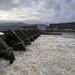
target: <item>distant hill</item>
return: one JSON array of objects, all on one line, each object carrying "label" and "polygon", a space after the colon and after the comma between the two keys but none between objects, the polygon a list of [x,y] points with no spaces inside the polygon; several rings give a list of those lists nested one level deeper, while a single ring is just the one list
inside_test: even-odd
[{"label": "distant hill", "polygon": [[29,25],[21,22],[17,22],[19,23],[4,23],[0,24],[0,28],[19,28],[23,26],[25,26]]}]

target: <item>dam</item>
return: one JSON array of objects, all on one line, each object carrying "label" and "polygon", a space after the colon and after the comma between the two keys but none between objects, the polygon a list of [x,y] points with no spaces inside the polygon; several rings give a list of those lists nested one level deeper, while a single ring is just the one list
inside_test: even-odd
[{"label": "dam", "polygon": [[13,52],[15,56],[16,60],[12,63],[14,64],[9,65],[9,61],[5,60],[1,60],[0,63],[0,74],[3,75],[51,75],[49,74],[54,75],[72,75],[70,74],[74,75],[75,73],[75,38],[68,38],[68,36],[65,37],[61,35],[42,35],[33,42],[30,43],[32,44],[26,47],[26,51],[25,52],[23,51],[19,52],[21,51],[15,51]]},{"label": "dam", "polygon": [[[19,48],[19,47],[15,49],[14,47],[13,51],[11,50],[15,58],[15,59],[11,65],[10,62],[10,61],[3,58],[0,59],[0,74],[3,75],[72,75],[70,74],[75,75],[75,33],[71,31],[72,32],[62,32],[62,33],[60,36],[57,32],[56,35],[54,31],[53,30],[53,35],[51,35],[52,33],[48,35],[46,35],[47,32],[45,31],[44,33],[44,30],[40,30],[38,33],[37,38],[34,34],[31,38],[29,34],[28,35],[29,38],[28,39],[25,37],[28,37],[24,35],[23,31],[25,32],[27,31],[22,30],[19,31],[19,35],[17,31],[16,30],[14,35],[17,33],[17,36],[14,36],[15,37],[19,36],[21,38],[14,39],[12,40],[15,40],[17,43],[17,39],[19,39],[20,44],[23,49],[18,50]],[[1,38],[8,46],[9,48],[11,44],[6,42]],[[31,35],[36,32],[31,31],[33,32],[29,32],[31,33]],[[10,30],[9,32],[12,32],[9,34],[14,33],[14,32]],[[4,46],[4,44],[2,45],[5,47],[5,51],[7,47]],[[12,42],[12,49],[14,44]],[[22,43],[20,39],[24,40],[23,41]],[[20,32],[22,35],[24,36],[20,36]],[[27,39],[25,41],[24,38],[25,38]],[[26,46],[23,45],[27,44],[26,45]],[[43,29],[45,29],[44,27]],[[7,34],[6,36],[8,36]],[[1,37],[3,37],[2,35]],[[10,38],[10,35],[9,36]],[[29,39],[29,42],[28,40]]]}]

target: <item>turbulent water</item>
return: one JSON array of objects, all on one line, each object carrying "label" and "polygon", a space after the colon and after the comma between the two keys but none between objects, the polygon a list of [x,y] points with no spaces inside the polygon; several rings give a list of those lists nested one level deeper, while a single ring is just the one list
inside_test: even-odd
[{"label": "turbulent water", "polygon": [[[16,59],[13,64],[9,65],[9,61],[7,61],[3,59],[0,60],[0,75],[75,75],[75,38],[68,38],[68,36],[65,38],[64,34],[63,36],[53,35],[42,35],[33,42],[32,43],[30,46],[28,46],[26,51],[24,52],[18,52],[20,51],[14,52],[14,54],[16,58]],[[71,36],[70,34],[69,36]]]}]

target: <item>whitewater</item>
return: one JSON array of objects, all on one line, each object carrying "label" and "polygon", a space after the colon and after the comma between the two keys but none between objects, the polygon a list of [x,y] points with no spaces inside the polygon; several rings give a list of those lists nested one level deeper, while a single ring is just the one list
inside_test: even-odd
[{"label": "whitewater", "polygon": [[26,47],[26,51],[14,51],[14,54],[16,59],[13,64],[10,65],[9,63],[10,62],[4,59],[0,59],[0,75],[75,75],[75,38],[74,34],[71,35],[67,34],[69,35],[62,34],[64,35],[40,35],[40,37],[38,37],[34,42],[30,42],[32,43],[31,45]]}]

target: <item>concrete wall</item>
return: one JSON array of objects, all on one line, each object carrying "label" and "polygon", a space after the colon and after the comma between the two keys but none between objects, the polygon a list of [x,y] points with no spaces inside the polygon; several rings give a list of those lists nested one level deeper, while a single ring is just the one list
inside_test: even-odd
[{"label": "concrete wall", "polygon": [[45,33],[46,31],[46,25],[37,25],[37,29],[39,29],[41,33]]},{"label": "concrete wall", "polygon": [[42,30],[46,30],[46,26],[44,25],[37,25],[37,29]]}]

